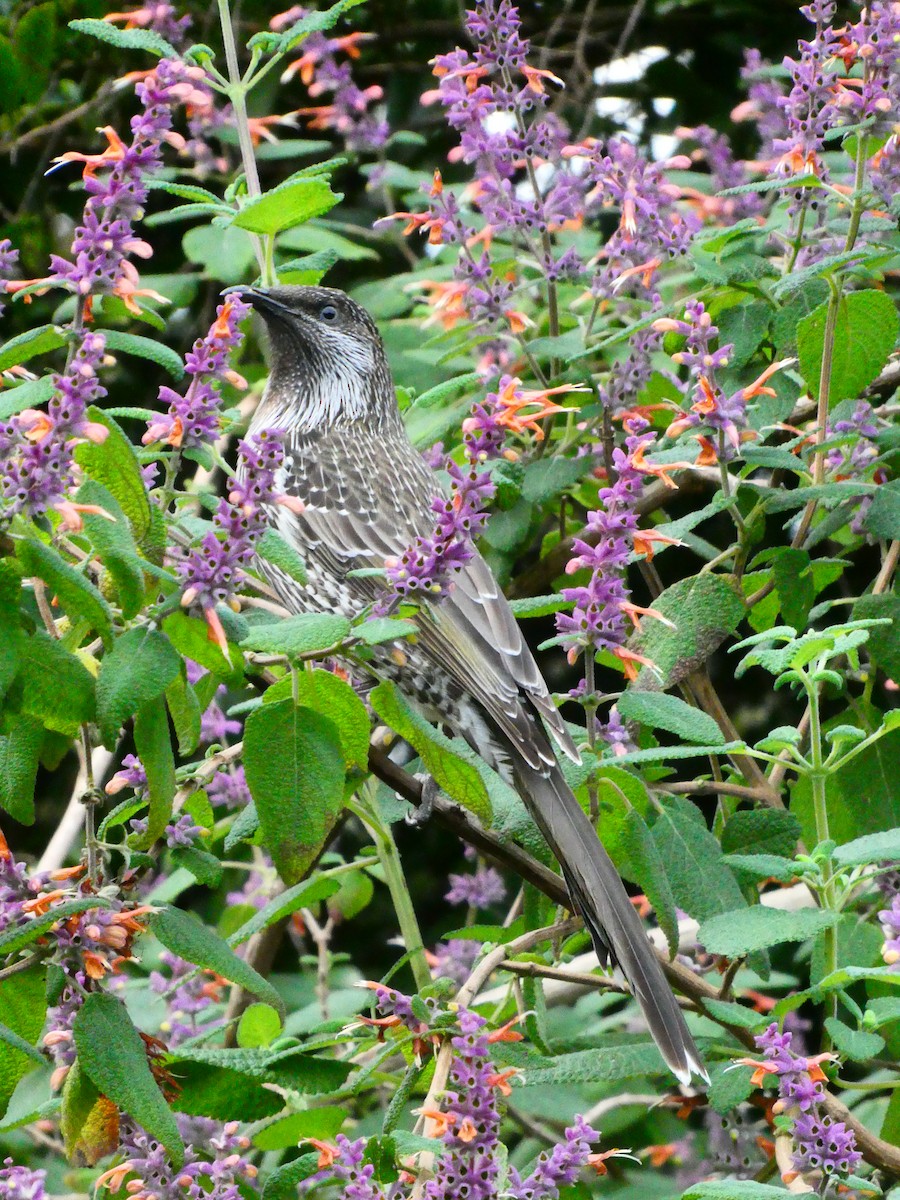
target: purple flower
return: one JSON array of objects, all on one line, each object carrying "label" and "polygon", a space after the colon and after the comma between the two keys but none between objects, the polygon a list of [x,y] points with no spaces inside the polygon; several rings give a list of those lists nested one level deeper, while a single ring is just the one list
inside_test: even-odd
[{"label": "purple flower", "polygon": [[207,794],[210,801],[213,805],[224,805],[228,810],[245,807],[251,799],[245,775],[243,765],[216,772],[207,786]]},{"label": "purple flower", "polygon": [[896,894],[893,898],[890,908],[879,911],[878,916],[885,940],[882,949],[882,956],[886,964],[895,970],[900,971],[900,894]]},{"label": "purple flower", "polygon": [[64,529],[80,530],[82,512],[103,512],[93,506],[76,505],[67,496],[77,480],[73,453],[75,445],[85,439],[101,443],[109,433],[106,427],[86,419],[86,408],[107,394],[96,375],[105,355],[104,335],[87,330],[82,333],[80,343],[65,372],[53,376],[54,393],[46,413],[28,408],[0,426],[0,513],[7,521],[19,513],[32,518],[40,517],[52,507],[62,515]]},{"label": "purple flower", "polygon": [[636,420],[629,425],[634,431],[626,440],[627,451],[617,448],[612,452],[617,481],[611,486],[600,489],[598,496],[605,507],[588,513],[587,525],[596,539],[595,546],[582,539],[575,539],[573,546],[576,554],[566,567],[567,575],[586,568],[592,572],[587,584],[562,590],[563,598],[575,604],[572,613],[559,613],[556,618],[557,630],[564,636],[570,662],[574,662],[583,650],[608,650],[628,664],[628,653],[624,648],[628,630],[626,619],[629,593],[625,581],[625,571],[632,551],[638,520],[633,507],[642,487],[642,474],[632,463],[635,453],[653,440],[653,435],[645,433],[646,421]]},{"label": "purple flower", "polygon": [[70,260],[54,254],[51,259],[52,273],[46,282],[67,287],[82,297],[109,292],[119,296],[134,315],[140,314],[137,298],[148,293],[139,287],[139,274],[127,256],[147,257],[153,252],[149,245],[134,235],[133,222],[141,216],[147,195],[147,178],[160,167],[162,142],[184,143],[172,130],[172,107],[193,101],[197,83],[205,78],[203,70],[172,59],[164,59],[135,86],[143,110],[131,119],[132,141],[127,145],[110,126],[103,130],[109,146],[100,154],[64,153],[56,163],[82,162],[84,186],[89,195],[81,225],[76,230]]},{"label": "purple flower", "polygon": [[670,424],[667,434],[673,438],[688,430],[702,427],[719,435],[717,448],[701,437],[701,446],[714,462],[717,456],[727,462],[740,451],[742,432],[747,423],[746,405],[748,400],[761,395],[775,396],[775,391],[766,385],[770,377],[785,365],[785,360],[770,363],[755,381],[727,396],[717,381],[716,372],[729,366],[733,344],[713,347],[719,332],[702,302],[693,300],[686,308],[683,320],[662,318],[654,322],[654,328],[661,332],[675,332],[685,337],[685,347],[672,356],[674,363],[689,368],[690,376],[687,387],[694,402],[687,413]]},{"label": "purple flower", "polygon": [[[242,721],[229,718],[214,698],[203,714],[201,720],[201,741],[207,744],[227,744],[229,737],[241,733],[242,727]],[[227,689],[224,685],[217,688],[216,697],[223,697],[227,695]]]},{"label": "purple flower", "polygon": [[6,1200],[45,1200],[46,1194],[44,1183],[47,1173],[43,1170],[33,1170],[27,1167],[14,1164],[13,1159],[8,1157],[0,1168],[0,1195]]},{"label": "purple flower", "polygon": [[214,442],[219,432],[221,397],[216,385],[227,381],[238,387],[246,387],[246,382],[229,367],[229,355],[244,340],[239,325],[249,314],[250,306],[238,297],[231,295],[217,309],[217,316],[206,337],[198,339],[185,358],[185,371],[192,379],[184,396],[165,385],[159,389],[159,400],[169,405],[168,413],[151,422],[141,441],[147,444],[162,440],[172,446],[180,448],[195,448]]},{"label": "purple flower", "polygon": [[493,867],[481,866],[474,873],[464,874],[451,874],[449,878],[451,886],[444,897],[450,904],[464,904],[476,909],[487,909],[503,900],[506,894],[506,888],[500,874]]},{"label": "purple flower", "polygon": [[139,792],[146,790],[147,784],[146,773],[139,759],[134,755],[129,754],[122,759],[122,768],[109,781],[106,785],[105,790],[108,795],[114,795],[125,788],[129,788]]},{"label": "purple flower", "polygon": [[196,605],[202,610],[215,639],[225,652],[228,644],[214,607],[233,596],[243,581],[245,568],[253,559],[256,545],[266,529],[265,506],[274,503],[292,503],[275,491],[275,481],[284,459],[281,430],[264,430],[239,443],[239,467],[228,497],[220,500],[213,522],[214,528],[175,565],[184,585],[182,604],[186,607]]},{"label": "purple flower", "polygon": [[[174,1167],[165,1148],[128,1119],[123,1120],[120,1149],[126,1160],[98,1176],[96,1184],[117,1191],[128,1176],[141,1187],[130,1187],[133,1195],[158,1200],[235,1200],[258,1194],[253,1184],[257,1174],[257,1168],[247,1160],[246,1153],[251,1144],[249,1138],[238,1133],[238,1122],[231,1122],[223,1126],[214,1121],[176,1114],[180,1133],[185,1141],[185,1157],[181,1167]],[[200,1145],[190,1141],[193,1136]]]},{"label": "purple flower", "polygon": [[454,981],[458,986],[462,986],[468,978],[482,948],[481,943],[472,939],[454,939],[447,942],[439,943],[435,949],[433,960],[430,964],[434,977],[445,977]]},{"label": "purple flower", "polygon": [[856,1150],[855,1134],[844,1123],[811,1111],[803,1113],[796,1119],[793,1129],[795,1143],[794,1166],[797,1171],[817,1171],[826,1176],[852,1173],[862,1160],[862,1154]]},{"label": "purple flower", "polygon": [[793,1119],[794,1165],[796,1172],[817,1171],[825,1176],[851,1173],[863,1157],[856,1149],[855,1135],[845,1124],[820,1113],[819,1104],[824,1095],[822,1062],[834,1060],[834,1054],[805,1056],[794,1053],[793,1036],[790,1032],[779,1033],[777,1024],[773,1023],[754,1040],[767,1057],[761,1064],[749,1058],[740,1062],[756,1067],[755,1080],[766,1074],[774,1074],[778,1077],[779,1099],[772,1110],[776,1113],[786,1113]]},{"label": "purple flower", "polygon": [[[443,598],[453,586],[453,575],[475,556],[473,541],[486,522],[488,515],[484,507],[496,489],[487,472],[478,473],[471,457],[465,469],[448,459],[446,467],[451,480],[451,497],[437,496],[431,505],[437,517],[435,532],[429,537],[419,537],[400,557],[386,560],[386,579],[396,596],[406,597],[422,592],[434,601]],[[383,610],[390,606],[388,600],[381,605]]]},{"label": "purple flower", "polygon": [[529,1175],[523,1179],[515,1167],[511,1167],[509,1193],[511,1200],[558,1200],[560,1187],[571,1185],[576,1182],[582,1169],[603,1156],[592,1155],[591,1144],[599,1139],[600,1135],[579,1115],[572,1126],[565,1129],[563,1142],[556,1145],[549,1151],[542,1151],[535,1167]]},{"label": "purple flower", "polygon": [[[390,132],[388,124],[380,112],[373,111],[371,106],[383,98],[383,90],[378,84],[362,89],[356,84],[348,61],[339,61],[338,55],[344,54],[351,58],[359,57],[359,44],[374,35],[356,31],[345,36],[333,37],[315,31],[304,40],[302,57],[291,63],[280,77],[285,83],[298,73],[312,98],[330,97],[330,103],[298,110],[298,114],[310,117],[309,128],[334,130],[342,136],[347,149],[359,153],[374,153],[385,145]],[[287,29],[311,10],[296,4],[270,21],[270,27],[277,31]]]}]

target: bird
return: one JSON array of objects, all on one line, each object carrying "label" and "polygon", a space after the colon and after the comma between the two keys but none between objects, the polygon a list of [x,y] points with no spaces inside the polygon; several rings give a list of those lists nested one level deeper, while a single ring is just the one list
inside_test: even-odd
[{"label": "bird", "polygon": [[[267,332],[269,376],[248,433],[277,428],[284,436],[285,458],[274,486],[295,503],[267,506],[267,516],[279,533],[306,561],[307,581],[304,585],[266,560],[258,565],[286,609],[293,613],[335,611],[354,619],[384,598],[385,578],[377,569],[435,530],[434,500],[441,490],[440,480],[409,440],[398,406],[383,342],[370,313],[343,292],[326,286],[235,287],[261,317]],[[680,1082],[689,1084],[693,1074],[708,1078],[685,1020],[611,858],[565,779],[552,744],[576,762],[580,755],[491,569],[477,551],[455,574],[442,602],[421,602],[416,613],[417,636],[398,653],[383,647],[373,663],[376,676],[392,680],[425,717],[463,739],[514,786],[558,862],[574,908],[586,924],[601,964],[617,963],[626,979],[666,1064]]]}]

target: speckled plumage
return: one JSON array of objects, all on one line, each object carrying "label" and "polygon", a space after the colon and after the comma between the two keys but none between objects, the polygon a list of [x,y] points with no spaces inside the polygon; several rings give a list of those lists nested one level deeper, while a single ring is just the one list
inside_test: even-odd
[{"label": "speckled plumage", "polygon": [[[285,465],[275,488],[303,502],[303,512],[273,504],[271,515],[283,537],[301,553],[307,565],[308,583],[303,587],[263,562],[260,566],[291,611],[339,611],[353,617],[375,600],[384,584],[376,577],[350,577],[350,572],[383,564],[435,528],[431,502],[439,490],[438,480],[409,441],[399,413],[381,339],[368,313],[333,288],[283,288],[244,291],[267,322],[271,344],[271,376],[250,430],[266,427],[288,430]],[[509,607],[485,561],[478,554],[455,575],[453,589],[442,603],[422,605],[416,644],[403,646],[406,663],[400,668],[387,647],[379,651],[374,665],[379,674],[392,679],[429,719],[449,727],[513,782],[559,861],[575,905],[588,924],[601,961],[616,960],[630,982],[668,1065],[685,1081],[702,1066],[684,1022],[617,873],[563,777],[546,729],[563,752],[577,760],[578,754]]]}]

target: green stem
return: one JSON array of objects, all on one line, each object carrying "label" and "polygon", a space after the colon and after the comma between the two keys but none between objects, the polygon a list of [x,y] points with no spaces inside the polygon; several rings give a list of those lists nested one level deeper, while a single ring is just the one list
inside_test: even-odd
[{"label": "green stem", "polygon": [[[262,194],[249,126],[246,101],[247,87],[242,79],[238,61],[237,50],[228,0],[217,0],[220,21],[229,79],[228,96],[233,108],[248,196],[252,199]],[[258,235],[251,234],[263,284],[269,286],[276,281],[270,275],[266,251]]]},{"label": "green stem", "polygon": [[401,933],[415,981],[416,989],[420,991],[431,983],[431,974],[427,964],[424,945],[395,841],[389,825],[383,821],[376,807],[372,782],[368,782],[362,790],[362,798],[347,805],[362,822],[374,840],[379,860],[397,917]]},{"label": "green stem", "polygon": [[[827,804],[827,780],[828,774],[823,757],[823,742],[817,685],[806,677],[804,681],[809,702],[810,720],[809,744],[810,774],[817,840],[820,844],[830,840],[829,822]],[[824,975],[829,975],[837,970],[837,933],[834,925],[823,930],[824,962]],[[821,865],[822,880],[821,897],[825,910],[836,911],[834,879],[830,860],[824,860]],[[831,1016],[837,1016],[837,995],[832,995],[831,1000]]]}]

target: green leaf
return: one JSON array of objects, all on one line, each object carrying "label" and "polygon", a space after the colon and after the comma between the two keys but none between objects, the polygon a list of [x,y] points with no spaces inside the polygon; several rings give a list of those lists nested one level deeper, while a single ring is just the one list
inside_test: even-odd
[{"label": "green leaf", "polygon": [[10,339],[0,349],[0,372],[6,371],[37,356],[57,349],[65,345],[66,339],[58,328],[52,325],[42,325],[26,331]]},{"label": "green leaf", "polygon": [[753,1031],[760,1031],[768,1025],[770,1020],[768,1014],[762,1014],[745,1005],[713,999],[709,999],[704,997],[702,1001],[703,1008],[715,1019],[724,1024]]},{"label": "green leaf", "polygon": [[177,866],[190,872],[198,882],[211,887],[217,886],[221,880],[223,869],[219,859],[213,854],[194,846],[181,846],[174,848],[171,852],[173,861]]},{"label": "green leaf", "polygon": [[179,1095],[175,1106],[179,1112],[222,1121],[256,1122],[270,1118],[283,1110],[285,1100],[276,1093],[260,1086],[258,1081],[230,1068],[186,1061],[180,1058],[169,1064],[179,1081]]},{"label": "green leaf", "polygon": [[616,704],[622,718],[637,721],[651,728],[663,729],[690,742],[717,745],[724,744],[725,738],[714,719],[702,711],[686,703],[677,697],[663,693],[627,690]]},{"label": "green leaf", "polygon": [[17,554],[27,575],[40,577],[46,584],[51,596],[55,596],[72,620],[85,619],[98,632],[106,644],[112,637],[112,613],[109,605],[87,576],[65,561],[55,548],[33,540],[23,540],[18,544]]},{"label": "green leaf", "polygon": [[178,673],[166,689],[166,701],[177,736],[179,754],[183,757],[193,754],[199,744],[202,730],[202,711],[194,688],[187,682],[185,673],[180,667]]},{"label": "green leaf", "polygon": [[[900,328],[900,321],[894,301],[883,292],[872,289],[849,293],[841,297],[836,322],[828,397],[830,407],[843,399],[855,399],[877,377],[894,348]],[[826,317],[831,300],[820,306],[797,325],[797,340],[800,371],[813,397],[818,399],[825,343]]]},{"label": "green leaf", "polygon": [[[871,628],[867,649],[870,655],[889,677],[895,679],[900,677],[900,595],[893,593],[876,595],[870,594],[862,596],[852,610],[853,620],[878,619],[889,618],[894,625]],[[900,528],[900,502],[896,516],[898,528]]]},{"label": "green leaf", "polygon": [[637,1077],[661,1074],[665,1069],[660,1053],[653,1042],[647,1041],[623,1045],[605,1045],[601,1056],[593,1049],[546,1057],[515,1044],[499,1044],[495,1049],[496,1059],[506,1065],[520,1066],[524,1071],[524,1082],[520,1085],[526,1089],[559,1085],[586,1084],[610,1084]]},{"label": "green leaf", "polygon": [[81,504],[98,506],[114,519],[110,520],[100,514],[88,513],[83,514],[84,529],[109,577],[115,585],[118,600],[124,617],[129,620],[137,614],[143,602],[145,587],[145,570],[150,566],[138,554],[126,515],[111,492],[96,480],[87,479],[78,490],[77,501]]},{"label": "green leaf", "polygon": [[692,1185],[683,1194],[681,1200],[785,1200],[790,1194],[787,1190],[751,1180],[730,1180],[705,1182]]},{"label": "green leaf", "polygon": [[716,1063],[711,1066],[710,1073],[711,1082],[708,1091],[709,1104],[713,1111],[722,1114],[727,1113],[741,1103],[747,1100],[754,1089],[752,1082],[752,1072],[748,1069],[735,1069],[732,1064]]},{"label": "green leaf", "polygon": [[596,466],[597,460],[593,455],[584,455],[572,458],[555,455],[539,459],[526,467],[521,493],[526,501],[536,504],[544,504],[575,485]]},{"label": "green leaf", "polygon": [[866,1028],[879,1028],[884,1025],[900,1020],[900,998],[890,997],[875,997],[868,1002],[864,1015]]},{"label": "green leaf", "polygon": [[895,540],[900,538],[900,480],[895,479],[878,486],[873,495],[870,507],[864,521],[865,528],[873,537],[885,540]]},{"label": "green leaf", "polygon": [[135,748],[146,773],[149,798],[148,830],[136,840],[140,848],[149,848],[155,840],[162,835],[171,816],[176,787],[174,756],[171,743],[166,709],[164,703],[151,701],[139,707],[134,720],[134,734]]},{"label": "green leaf", "polygon": [[22,628],[20,612],[21,588],[20,575],[9,561],[0,559],[0,698],[4,695],[16,675],[25,643],[25,635]]},{"label": "green leaf", "polygon": [[336,4],[325,10],[307,13],[281,34],[277,45],[278,53],[286,53],[295,48],[312,33],[329,31],[344,13],[360,4],[364,0],[339,0]]},{"label": "green leaf", "polygon": [[260,1048],[231,1049],[181,1046],[177,1053],[177,1060],[195,1062],[237,1071],[259,1081],[310,1094],[317,1094],[335,1090],[345,1081],[351,1069],[351,1064],[313,1055],[295,1046],[279,1051]]},{"label": "green leaf", "polygon": [[323,612],[302,614],[271,623],[251,626],[249,634],[241,641],[242,648],[264,653],[281,654],[292,657],[330,651],[350,635],[350,622],[341,615]]},{"label": "green leaf", "polygon": [[36,408],[48,402],[54,394],[53,377],[46,375],[3,390],[0,394],[0,421],[4,421],[27,408]]},{"label": "green leaf", "polygon": [[10,1099],[18,1083],[34,1066],[34,1058],[43,1063],[43,1056],[34,1048],[43,1028],[46,1011],[46,967],[39,965],[0,982],[0,1116],[4,1116]]},{"label": "green leaf", "polygon": [[91,18],[83,18],[70,21],[67,26],[74,31],[88,35],[121,49],[135,49],[148,51],[158,57],[177,58],[179,53],[159,34],[152,30],[139,28],[121,29],[107,21]]},{"label": "green leaf", "polygon": [[60,1131],[63,1137],[66,1156],[74,1166],[94,1166],[103,1158],[115,1151],[119,1142],[119,1112],[115,1104],[101,1093],[76,1060],[66,1075],[60,1105]]},{"label": "green leaf", "polygon": [[243,657],[236,647],[229,646],[232,660],[227,659],[216,643],[209,640],[206,623],[179,610],[165,618],[161,626],[172,644],[184,658],[190,658],[204,667],[214,676],[233,686],[239,686],[243,679]]},{"label": "green leaf", "polygon": [[837,847],[834,854],[834,860],[839,866],[846,867],[872,863],[900,861],[900,827],[863,836]]},{"label": "green leaf", "polygon": [[184,375],[184,362],[179,354],[160,341],[143,336],[131,334],[116,330],[104,330],[107,350],[119,351],[151,361],[164,368],[173,379],[180,380]]},{"label": "green leaf", "polygon": [[371,646],[397,640],[418,633],[418,627],[415,622],[403,619],[391,618],[370,618],[352,627],[352,636],[359,639],[365,646]]},{"label": "green leaf", "polygon": [[338,1106],[327,1105],[291,1114],[266,1126],[253,1136],[253,1144],[260,1150],[273,1150],[293,1148],[312,1137],[331,1142],[341,1130],[348,1114],[346,1110]]},{"label": "green leaf", "polygon": [[47,729],[73,737],[82,723],[92,721],[95,715],[94,679],[78,658],[65,649],[60,641],[40,630],[28,638],[19,675],[23,688],[21,704],[22,711],[40,719]]},{"label": "green leaf", "polygon": [[0,737],[0,805],[16,820],[24,824],[32,824],[34,820],[34,791],[41,750],[44,738],[44,730],[41,721],[31,715],[20,714],[7,718],[7,735]]},{"label": "green leaf", "polygon": [[132,444],[114,420],[100,409],[91,406],[87,413],[90,420],[106,427],[109,433],[102,443],[82,442],[75,448],[75,459],[86,475],[104,485],[116,499],[130,522],[136,540],[141,543],[150,529],[151,515],[149,500],[141,474],[140,464]]},{"label": "green leaf", "polygon": [[195,966],[210,970],[238,985],[284,1014],[284,1005],[276,989],[249,964],[237,956],[228,944],[215,932],[192,915],[171,906],[166,906],[148,917],[148,926],[156,938],[171,951]]},{"label": "green leaf", "polygon": [[786,942],[806,941],[837,922],[838,913],[817,909],[802,909],[795,911],[781,910],[759,905],[737,911],[723,912],[702,921],[697,938],[709,952],[731,958],[743,957],[755,951]]},{"label": "green leaf", "polygon": [[302,1154],[296,1159],[277,1168],[268,1176],[263,1188],[262,1200],[293,1200],[298,1194],[298,1185],[318,1171],[318,1152]]},{"label": "green leaf", "polygon": [[307,576],[304,561],[300,555],[272,526],[268,526],[256,546],[257,556],[272,564],[291,578],[303,585],[307,584]]},{"label": "green leaf", "polygon": [[99,1090],[166,1147],[176,1168],[183,1163],[184,1151],[174,1118],[150,1070],[146,1048],[123,1003],[108,993],[94,993],[87,996],[74,1021],[73,1030],[78,1059],[83,1070]]},{"label": "green leaf", "polygon": [[751,301],[746,303],[730,306],[715,317],[719,330],[719,346],[732,342],[733,349],[729,364],[735,370],[748,364],[766,335],[773,312],[772,306],[764,301]]},{"label": "green leaf", "polygon": [[476,814],[483,823],[490,824],[491,806],[486,786],[476,769],[457,755],[449,739],[429,724],[409,704],[392,683],[383,681],[369,693],[369,701],[376,714],[393,730],[413,746],[426,769],[438,785],[448,796]]},{"label": "green leaf", "polygon": [[304,223],[327,212],[342,199],[342,195],[333,192],[327,179],[314,177],[290,180],[245,203],[233,219],[233,225],[259,234],[272,235]]},{"label": "green leaf", "polygon": [[306,880],[291,887],[269,902],[229,936],[228,942],[232,947],[241,945],[256,933],[303,907],[308,907],[332,896],[340,889],[339,880],[327,878]]},{"label": "green leaf", "polygon": [[112,749],[126,720],[136,714],[142,707],[160,699],[181,671],[181,659],[166,636],[161,632],[145,627],[138,627],[128,631],[114,641],[112,650],[103,657],[97,681],[97,716],[103,744]]},{"label": "green leaf", "polygon": [[773,579],[779,598],[781,612],[786,623],[802,630],[807,626],[809,614],[816,597],[816,589],[812,573],[812,562],[807,550],[790,547],[780,548],[773,561]]},{"label": "green leaf", "polygon": [[835,1017],[828,1017],[825,1021],[825,1026],[837,1051],[853,1061],[866,1062],[878,1055],[885,1045],[884,1039],[874,1033],[853,1029]]},{"label": "green leaf", "polygon": [[561,593],[556,593],[538,597],[527,597],[510,600],[510,606],[517,619],[523,619],[551,615],[570,606],[569,602],[565,601]]},{"label": "green leaf", "polygon": [[643,632],[630,641],[629,648],[649,658],[662,674],[662,682],[646,667],[641,667],[637,682],[638,687],[645,690],[666,690],[696,670],[738,626],[744,614],[744,605],[730,578],[710,574],[703,574],[679,582],[666,589],[654,602],[654,608],[675,625],[674,630],[656,621],[645,622]]},{"label": "green leaf", "polygon": [[[900,759],[900,729],[895,729],[862,750],[850,761],[826,777],[825,785],[827,813],[831,837],[840,844],[871,833],[877,833],[900,826],[900,792],[897,787],[897,763]],[[797,779],[791,790],[791,810],[800,821],[804,840],[811,847],[817,842],[815,811],[809,777]],[[835,726],[843,724],[859,725],[867,731],[874,731],[882,723],[881,714],[875,709],[857,702],[854,709],[835,714],[824,726],[826,733]]]},{"label": "green leaf", "polygon": [[182,240],[182,246],[186,260],[202,265],[204,276],[226,284],[234,284],[244,282],[248,272],[255,263],[255,253],[253,243],[248,233],[233,226],[222,228],[206,225],[187,230]]},{"label": "green leaf", "polygon": [[370,727],[370,720],[365,705],[350,685],[333,672],[317,669],[312,671],[298,672],[296,683],[296,702],[303,707],[316,711],[334,724],[340,737],[341,748],[346,769],[355,768],[367,771]]},{"label": "green leaf", "polygon": [[765,854],[751,855],[725,855],[724,860],[741,882],[753,883],[772,878],[785,883],[791,882],[797,875],[800,868],[790,859],[775,855]]},{"label": "green leaf", "polygon": [[241,1015],[237,1032],[237,1045],[243,1048],[267,1047],[282,1033],[282,1019],[274,1007],[264,1003],[255,1003],[248,1006]]},{"label": "green leaf", "polygon": [[793,856],[800,833],[800,823],[794,815],[784,810],[768,809],[760,809],[737,812],[728,819],[722,832],[721,843],[722,851],[727,854],[770,854],[788,858]]},{"label": "green leaf", "polygon": [[285,883],[292,884],[300,880],[318,856],[343,807],[345,768],[339,729],[330,719],[311,709],[295,706],[292,700],[282,700],[259,707],[247,718],[244,736],[244,764],[248,785],[256,806],[264,841]]},{"label": "green leaf", "polygon": [[652,829],[653,838],[661,859],[665,864],[675,903],[698,921],[703,921],[718,914],[740,908],[745,904],[735,877],[723,862],[719,843],[709,831],[700,811],[685,797],[671,796],[665,798]]}]

